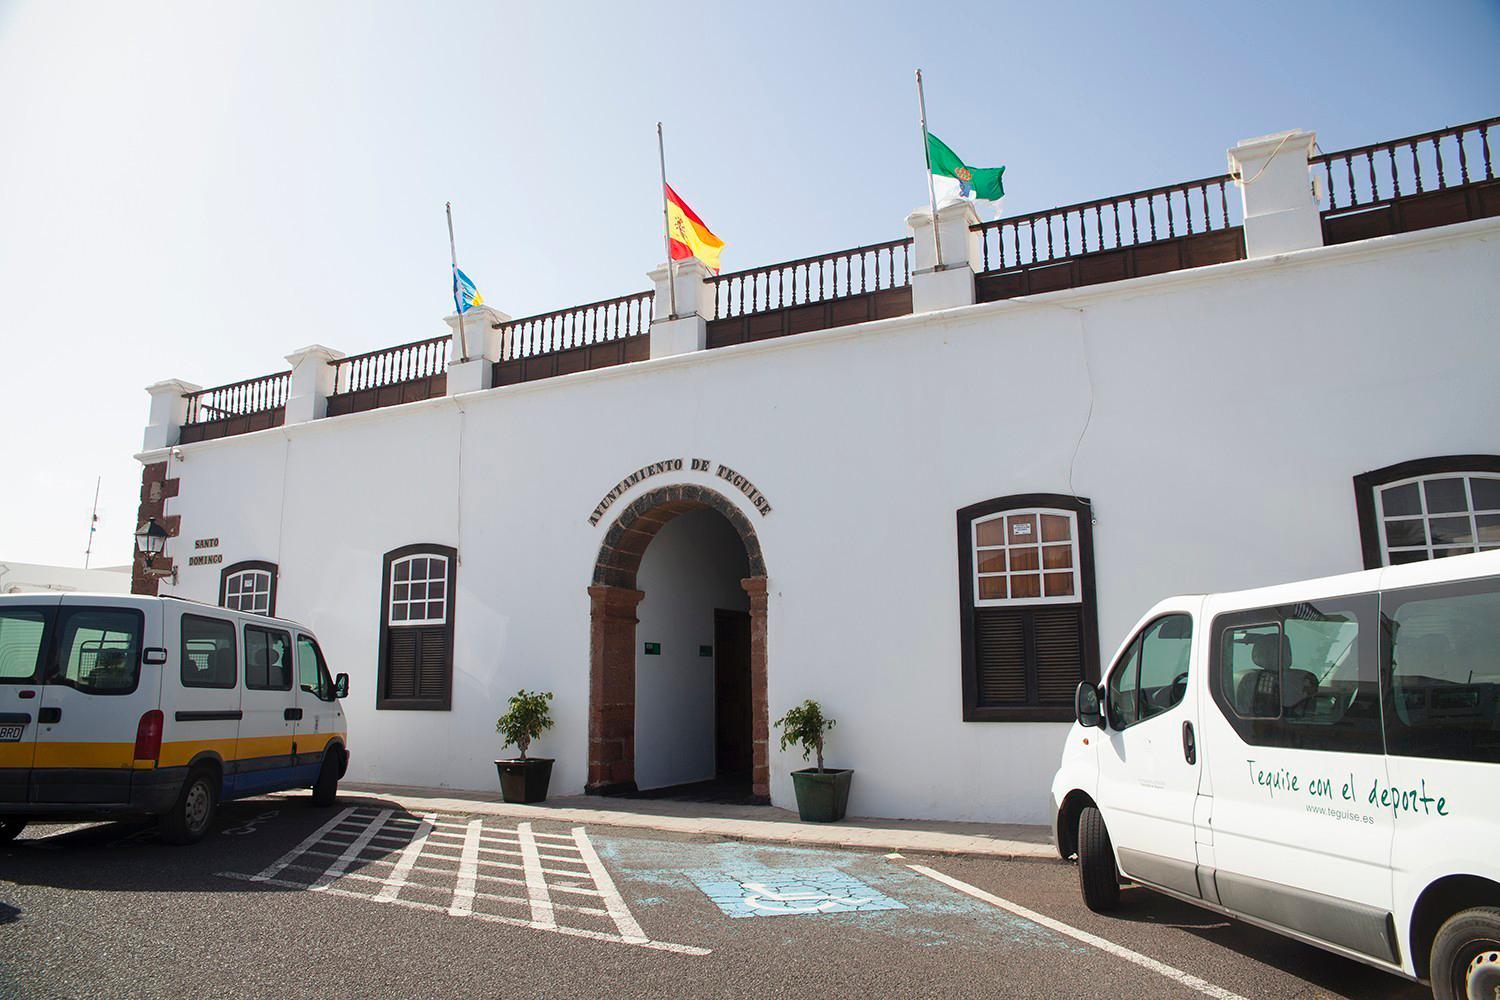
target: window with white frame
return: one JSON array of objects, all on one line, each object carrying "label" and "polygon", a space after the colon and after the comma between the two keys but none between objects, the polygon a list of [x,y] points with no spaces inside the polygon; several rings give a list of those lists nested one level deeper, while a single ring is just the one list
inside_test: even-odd
[{"label": "window with white frame", "polygon": [[389,622],[393,626],[443,625],[447,619],[448,558],[443,555],[421,554],[398,559],[391,564]]},{"label": "window with white frame", "polygon": [[376,709],[449,711],[451,707],[457,550],[448,546],[420,542],[385,554],[382,569],[381,624]]},{"label": "window with white frame", "polygon": [[1382,485],[1375,489],[1376,516],[1380,527],[1380,547],[1383,564],[1394,565],[1500,548],[1500,473],[1460,472],[1415,477]]},{"label": "window with white frame", "polygon": [[1073,694],[1080,681],[1097,681],[1098,668],[1089,501],[1060,494],[1022,494],[981,502],[958,511],[959,570],[964,711],[965,721],[1065,721],[1072,718]]},{"label": "window with white frame", "polygon": [[231,610],[270,616],[275,616],[277,568],[274,564],[262,561],[246,561],[225,567],[221,574],[220,605]]},{"label": "window with white frame", "polygon": [[976,582],[975,605],[980,607],[1022,603],[1076,603],[1082,601],[1080,581],[1076,513],[1036,508],[1008,512],[973,522],[974,565]]}]

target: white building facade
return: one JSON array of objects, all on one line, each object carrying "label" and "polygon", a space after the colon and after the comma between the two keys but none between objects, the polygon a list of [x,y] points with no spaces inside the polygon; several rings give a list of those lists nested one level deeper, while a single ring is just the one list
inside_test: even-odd
[{"label": "white building facade", "polygon": [[1080,680],[1096,680],[1135,619],[1164,595],[1243,588],[1500,545],[1500,337],[1500,193],[1488,157],[1488,122],[1423,137],[1417,161],[1365,150],[1316,156],[1311,133],[1287,133],[1235,146],[1228,176],[978,226],[967,204],[940,211],[941,262],[927,211],[912,213],[910,239],[715,278],[689,262],[677,271],[677,317],[669,316],[663,268],[651,292],[519,321],[481,306],[452,335],[351,359],[320,345],[290,355],[291,371],[209,391],[179,380],[153,385],[141,509],[173,535],[153,572],[138,562],[135,587],[304,620],[318,631],[333,669],[347,672],[352,779],[493,790],[497,716],[518,688],[553,691],[556,725],[531,752],[555,758],[554,795],[742,781],[746,794],[790,806],[797,753],[780,751],[771,721],[808,697],[839,721],[828,742],[828,765],[854,768],[852,814],[1046,823],[1047,794]]}]

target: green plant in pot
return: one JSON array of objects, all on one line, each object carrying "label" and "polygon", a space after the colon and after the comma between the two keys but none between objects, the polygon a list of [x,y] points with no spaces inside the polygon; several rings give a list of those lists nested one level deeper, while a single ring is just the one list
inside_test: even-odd
[{"label": "green plant in pot", "polygon": [[853,771],[849,769],[829,769],[824,766],[824,735],[836,726],[836,720],[826,717],[817,701],[809,699],[785,713],[775,724],[781,731],[780,745],[783,751],[792,746],[800,746],[804,760],[815,757],[816,767],[793,771],[792,775],[800,819],[809,822],[832,822],[842,819],[846,811]]},{"label": "green plant in pot", "polygon": [[526,757],[530,744],[553,726],[549,705],[553,697],[552,692],[529,692],[523,689],[509,699],[508,710],[497,721],[496,730],[503,736],[503,746],[517,746],[520,758],[496,761],[504,801],[512,803],[540,802],[546,799],[554,759]]}]

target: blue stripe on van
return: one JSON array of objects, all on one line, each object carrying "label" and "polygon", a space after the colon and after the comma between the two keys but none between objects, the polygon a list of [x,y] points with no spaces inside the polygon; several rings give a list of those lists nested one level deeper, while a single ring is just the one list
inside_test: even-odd
[{"label": "blue stripe on van", "polygon": [[227,800],[285,790],[311,787],[317,779],[322,761],[317,762],[245,772],[224,776],[222,799]]}]

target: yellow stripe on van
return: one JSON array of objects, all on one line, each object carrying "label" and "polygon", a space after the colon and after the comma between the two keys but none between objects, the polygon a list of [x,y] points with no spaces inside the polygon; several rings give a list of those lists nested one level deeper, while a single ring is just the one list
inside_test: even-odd
[{"label": "yellow stripe on van", "polygon": [[213,753],[225,760],[235,760],[236,739],[191,740],[167,742],[162,744],[158,760],[160,767],[185,766],[195,757],[205,751]]},{"label": "yellow stripe on van", "polygon": [[12,742],[0,743],[0,768],[27,768],[33,766],[34,742]]},{"label": "yellow stripe on van", "polygon": [[34,768],[133,768],[134,742],[39,742],[35,744],[36,750]]},{"label": "yellow stripe on van", "polygon": [[[134,743],[87,742],[39,742],[35,744],[0,744],[0,767],[149,769],[154,766],[185,766],[202,753],[211,752],[225,761],[290,756],[296,743],[303,752],[323,751],[335,739],[344,740],[345,732],[322,734],[281,735],[238,739],[188,740],[163,743],[158,764],[133,759]],[[35,746],[34,763],[31,755]]]}]

